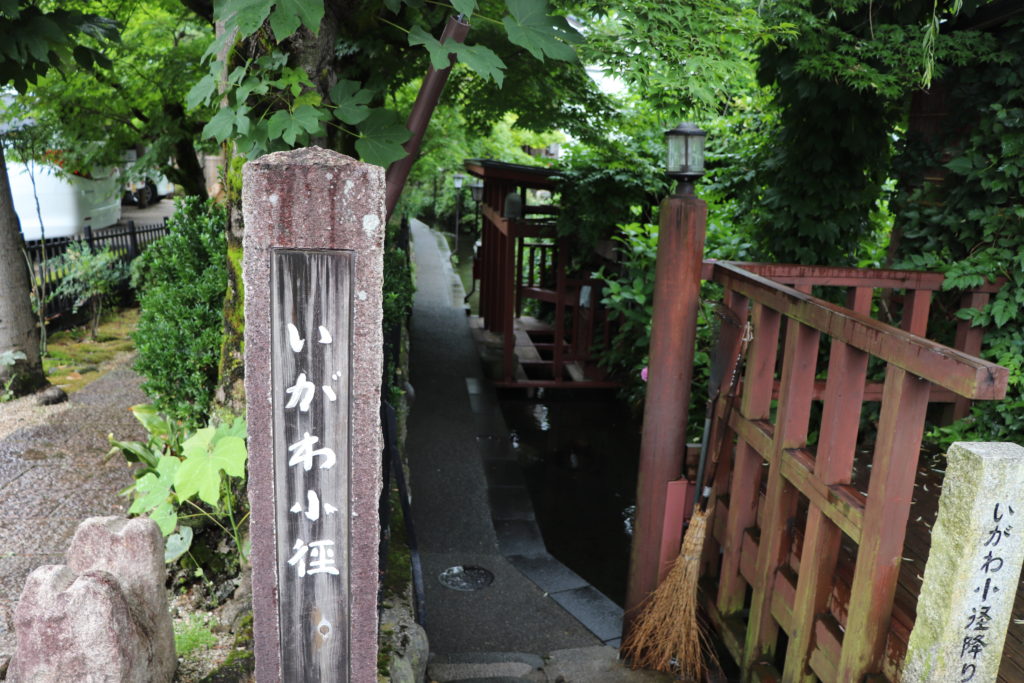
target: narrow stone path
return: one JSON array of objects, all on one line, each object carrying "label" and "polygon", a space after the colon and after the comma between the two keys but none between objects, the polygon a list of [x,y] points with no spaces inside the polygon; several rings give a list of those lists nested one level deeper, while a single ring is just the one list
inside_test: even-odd
[{"label": "narrow stone path", "polygon": [[111,432],[119,439],[144,440],[145,433],[128,409],[147,400],[140,388],[141,378],[129,368],[134,357],[125,356],[111,371],[71,396],[68,403],[47,407],[28,407],[34,396],[0,406],[0,421],[6,424],[0,443],[0,671],[4,670],[14,647],[13,613],[28,573],[40,565],[65,563],[64,556],[79,521],[91,516],[124,514],[129,503],[117,492],[133,482],[126,460],[119,454],[107,457],[110,448],[107,437]]},{"label": "narrow stone path", "polygon": [[[415,397],[408,423],[407,451],[410,464],[414,519],[423,560],[426,589],[426,628],[430,645],[429,681],[515,680],[602,683],[670,680],[659,673],[631,671],[616,657],[622,610],[547,553],[536,522],[494,390],[484,378],[463,304],[463,290],[450,269],[448,251],[440,235],[418,220],[411,225],[417,287],[412,318],[410,371]],[[493,575],[493,582],[478,590],[454,590],[443,585],[439,577],[446,568],[458,567],[481,568]]]}]

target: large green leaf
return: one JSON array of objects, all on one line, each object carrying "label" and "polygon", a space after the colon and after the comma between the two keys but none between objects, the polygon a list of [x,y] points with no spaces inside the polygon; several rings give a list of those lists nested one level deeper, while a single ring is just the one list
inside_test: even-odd
[{"label": "large green leaf", "polygon": [[485,79],[492,79],[500,87],[503,81],[505,65],[499,56],[491,49],[481,45],[472,46],[450,41],[443,44],[420,27],[414,27],[410,30],[408,41],[411,46],[423,45],[428,51],[433,68],[440,70],[450,67],[450,54],[454,53],[459,61],[463,62],[471,69]]},{"label": "large green leaf", "polygon": [[504,70],[506,66],[499,56],[488,47],[481,45],[469,45],[459,44],[455,46],[458,59],[483,78],[492,80],[501,88],[504,78]]},{"label": "large green leaf", "polygon": [[548,0],[506,0],[510,15],[505,16],[503,20],[509,40],[513,43],[527,49],[534,57],[543,61],[545,57],[566,61],[576,61],[575,51],[568,43],[577,43],[581,41],[580,35],[568,25],[564,18],[550,16]]},{"label": "large green leaf", "polygon": [[359,127],[361,137],[356,143],[356,149],[362,161],[386,167],[391,163],[404,157],[406,153],[402,145],[411,137],[411,133],[395,112],[383,109],[375,109]]},{"label": "large green leaf", "polygon": [[228,107],[223,107],[217,113],[203,128],[202,135],[205,138],[213,138],[219,143],[221,143],[232,135],[235,125],[235,109]]},{"label": "large green leaf", "polygon": [[245,441],[236,436],[222,436],[215,439],[216,429],[211,426],[198,431],[182,444],[185,457],[175,476],[174,485],[179,500],[186,500],[197,494],[200,499],[212,506],[216,507],[220,497],[221,472],[237,477],[243,477],[245,472],[246,450]]},{"label": "large green leaf", "polygon": [[447,68],[450,64],[449,53],[454,51],[450,45],[443,45],[432,35],[427,32],[419,26],[415,26],[409,31],[408,38],[408,42],[410,46],[423,45],[428,51],[430,58],[432,67],[437,70],[441,70]]},{"label": "large green leaf", "polygon": [[477,7],[477,0],[451,0],[451,4],[459,13],[464,14],[466,18],[470,17]]},{"label": "large green leaf", "polygon": [[128,511],[131,514],[139,514],[148,512],[168,502],[177,472],[181,463],[178,458],[171,456],[162,456],[157,463],[155,472],[151,472],[138,479],[135,485],[135,493],[136,497]]},{"label": "large green leaf", "polygon": [[277,0],[275,7],[270,17],[270,24],[278,43],[296,32],[300,24],[305,26],[311,33],[317,34],[324,15],[324,0]]},{"label": "large green leaf", "polygon": [[301,105],[293,111],[279,110],[268,120],[270,139],[282,138],[289,146],[294,145],[299,136],[304,133],[313,134],[319,131],[324,113],[310,105]]},{"label": "large green leaf", "polygon": [[274,3],[274,0],[225,0],[221,2],[214,3],[215,17],[225,20],[226,28],[237,28],[242,37],[250,35],[258,29],[266,19]]},{"label": "large green leaf", "polygon": [[186,105],[187,109],[191,110],[201,105],[206,103],[216,90],[217,83],[215,78],[212,74],[208,74],[192,87],[186,96]]},{"label": "large green leaf", "polygon": [[332,101],[336,106],[334,112],[338,119],[347,124],[354,125],[364,121],[370,113],[370,108],[367,106],[373,97],[373,92],[367,89],[362,88],[358,81],[350,80],[339,80],[331,90],[330,95]]}]

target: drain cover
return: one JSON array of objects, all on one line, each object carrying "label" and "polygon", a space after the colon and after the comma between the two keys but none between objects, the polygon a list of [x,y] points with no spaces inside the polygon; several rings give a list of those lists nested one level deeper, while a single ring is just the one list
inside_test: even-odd
[{"label": "drain cover", "polygon": [[448,588],[461,591],[475,591],[488,587],[493,583],[494,577],[493,573],[482,567],[457,565],[446,569],[440,573],[438,578],[442,585]]}]

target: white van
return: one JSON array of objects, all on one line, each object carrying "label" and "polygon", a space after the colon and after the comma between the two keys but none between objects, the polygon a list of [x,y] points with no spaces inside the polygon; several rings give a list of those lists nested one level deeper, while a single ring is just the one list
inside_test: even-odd
[{"label": "white van", "polygon": [[[86,225],[95,230],[113,225],[121,219],[121,193],[120,178],[116,168],[98,168],[90,178],[75,175],[57,174],[52,166],[32,162],[24,163],[8,162],[7,169],[15,207],[25,241],[41,240],[42,234],[39,218],[41,212],[46,239],[81,235]],[[34,195],[38,195],[39,214]],[[33,191],[33,175],[35,187]]]}]

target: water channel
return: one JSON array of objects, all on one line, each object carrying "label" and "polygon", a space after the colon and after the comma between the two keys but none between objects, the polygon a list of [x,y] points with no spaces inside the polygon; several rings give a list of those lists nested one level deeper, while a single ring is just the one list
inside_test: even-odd
[{"label": "water channel", "polygon": [[549,552],[560,561],[621,606],[624,602],[631,537],[632,514],[635,500],[640,428],[627,407],[610,392],[589,390],[563,390],[544,393],[541,389],[535,399],[526,398],[523,391],[500,392],[499,396],[505,420],[530,490],[536,518]]}]

